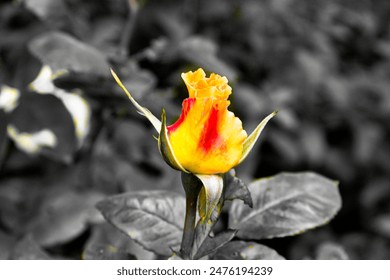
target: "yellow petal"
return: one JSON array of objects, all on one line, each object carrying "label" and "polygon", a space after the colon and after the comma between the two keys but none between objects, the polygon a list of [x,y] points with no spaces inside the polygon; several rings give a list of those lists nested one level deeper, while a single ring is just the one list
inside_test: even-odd
[{"label": "yellow petal", "polygon": [[158,140],[158,146],[161,154],[166,163],[172,167],[172,168],[188,173],[188,171],[183,168],[183,167],[177,159],[174,153],[171,145],[170,142],[168,134],[168,130],[166,126],[166,116],[165,111],[163,108],[162,117],[161,132],[160,132]]},{"label": "yellow petal", "polygon": [[213,98],[189,98],[183,101],[183,109],[182,114],[176,123],[168,127],[170,142],[175,155],[177,159],[186,170],[196,174],[211,174],[224,173],[237,165],[242,155],[244,141],[247,136],[246,132],[243,130],[241,121],[226,109],[229,103],[227,100],[220,100]]}]

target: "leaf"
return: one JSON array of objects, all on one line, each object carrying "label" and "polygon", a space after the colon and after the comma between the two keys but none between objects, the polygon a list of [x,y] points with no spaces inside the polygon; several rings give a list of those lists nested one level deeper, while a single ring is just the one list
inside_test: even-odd
[{"label": "leaf", "polygon": [[[42,194],[42,187],[34,178],[18,176],[15,178],[5,178],[0,181],[0,220],[3,228],[12,233],[22,237],[28,230],[28,224],[35,216],[37,211],[37,207],[41,202],[39,198]],[[0,231],[0,238],[2,237],[1,230]]]},{"label": "leaf", "polygon": [[[157,80],[154,74],[150,71],[146,69],[141,68],[138,62],[134,60],[130,60],[120,68],[122,74],[125,78],[123,82],[124,85],[132,95],[135,99],[144,101],[145,97],[153,95],[152,98],[158,96],[155,93],[155,87],[157,83]],[[123,96],[122,92],[120,96]]]},{"label": "leaf", "polygon": [[253,148],[253,147],[257,141],[261,133],[268,122],[269,120],[277,114],[277,111],[274,111],[265,118],[260,123],[255,129],[247,138],[244,142],[243,153],[239,162],[240,163],[245,160],[245,159]]},{"label": "leaf", "polygon": [[195,257],[194,255],[194,259],[199,259],[205,256],[210,254],[215,251],[219,248],[223,246],[227,243],[232,239],[233,239],[237,231],[235,230],[227,230],[223,232],[214,237],[212,237],[208,236],[204,241],[197,251]]},{"label": "leaf", "polygon": [[88,134],[90,127],[91,109],[89,103],[79,93],[73,92],[68,92],[57,87],[55,85],[53,82],[53,76],[55,76],[51,68],[47,65],[43,65],[37,77],[29,85],[31,89],[38,93],[43,94],[51,94],[55,96],[62,101],[65,107],[70,114],[73,120],[76,135],[78,140],[79,146],[81,145]]},{"label": "leaf", "polygon": [[181,195],[167,191],[145,191],[131,192],[110,197],[98,203],[97,207],[103,215],[107,221],[111,223],[145,248],[160,255],[167,256],[172,255],[172,249],[177,250],[180,244],[182,235],[182,228],[184,223],[185,203],[185,199]]},{"label": "leaf", "polygon": [[252,195],[254,205],[252,209],[238,201],[234,201],[230,210],[229,225],[232,228],[239,229],[237,236],[244,239],[254,239],[258,240],[267,238],[282,237],[298,234],[326,223],[333,218],[341,207],[341,199],[337,185],[337,183],[314,173],[307,172],[305,173],[282,173],[273,177],[258,180],[249,185],[249,189]]},{"label": "leaf", "polygon": [[337,244],[330,242],[325,242],[319,246],[316,251],[316,259],[319,260],[345,260],[349,259],[348,255],[345,251],[344,248]]},{"label": "leaf", "polygon": [[180,175],[162,160],[155,140],[152,136],[151,130],[144,127],[142,123],[129,120],[122,120],[117,119],[108,121],[105,127],[103,127],[93,147],[91,172],[94,188],[102,190],[106,193],[113,194],[116,192],[123,192],[139,190],[155,190],[157,185],[159,189],[166,189],[172,191],[182,191],[180,184]]},{"label": "leaf", "polygon": [[[77,146],[75,131],[72,118],[62,102],[58,98],[51,95],[41,95],[32,93],[24,96],[20,99],[20,104],[10,115],[9,124],[15,128],[14,139],[18,136],[23,136],[18,143],[23,150],[29,151],[29,144],[23,149],[24,145],[23,137],[28,137],[36,133],[41,133],[38,138],[39,142],[54,143],[53,140],[55,140],[55,145],[48,145],[52,148],[45,148],[42,152],[49,157],[67,163],[71,161]],[[29,139],[32,141],[35,139]]]},{"label": "leaf", "polygon": [[244,182],[240,179],[236,177],[229,172],[224,175],[224,199],[227,200],[241,199],[244,203],[250,207],[253,207],[253,203],[251,195],[248,188]]},{"label": "leaf", "polygon": [[222,196],[223,188],[223,179],[221,175],[205,175],[193,174],[201,181],[203,185],[199,194],[198,199],[198,212],[200,217],[195,229],[194,242],[193,246],[192,255],[193,256],[197,255],[197,252],[207,239],[213,227],[217,221],[220,215],[223,205],[224,201]]},{"label": "leaf", "polygon": [[230,80],[233,81],[237,78],[237,74],[236,70],[217,57],[218,50],[217,46],[214,42],[209,39],[205,37],[197,36],[191,36],[184,40],[182,40],[178,48],[180,56],[189,61],[211,72],[218,73],[225,76]]},{"label": "leaf", "polygon": [[0,231],[0,260],[5,260],[9,259],[13,249],[15,241],[15,238],[12,236],[7,234],[1,230]]},{"label": "leaf", "polygon": [[216,254],[214,255],[212,259],[217,260],[284,260],[285,258],[280,255],[274,250],[266,246],[253,242],[238,241],[234,241],[227,244],[221,248],[217,250]]},{"label": "leaf", "polygon": [[4,158],[5,158],[6,150],[8,142],[7,133],[7,129],[6,131],[7,124],[6,115],[4,111],[0,110],[0,171],[1,171]]},{"label": "leaf", "polygon": [[223,178],[219,175],[207,175],[193,174],[203,183],[203,187],[200,192],[198,206],[201,222],[207,222],[210,220],[214,221],[217,217],[213,215],[215,212],[214,210],[217,206],[220,201],[223,189]]},{"label": "leaf", "polygon": [[63,0],[23,0],[26,7],[43,20],[48,22],[52,28],[55,27],[59,29],[66,23],[67,17],[67,8]]},{"label": "leaf", "polygon": [[113,70],[111,68],[111,73],[117,83],[122,89],[126,94],[131,102],[137,109],[139,113],[147,118],[156,130],[159,134],[161,130],[161,121],[156,118],[147,108],[143,107],[140,105],[138,103],[133,97],[123,84],[119,78]]},{"label": "leaf", "polygon": [[51,259],[47,254],[31,237],[32,236],[27,236],[18,243],[16,245],[11,256],[11,259],[18,260],[49,260]]},{"label": "leaf", "polygon": [[55,73],[61,70],[83,74],[89,74],[92,76],[98,76],[108,78],[109,76],[109,65],[104,55],[94,48],[64,33],[56,31],[52,31],[40,35],[32,40],[29,45],[29,49],[36,57],[40,59],[43,64],[48,65],[52,68]]},{"label": "leaf", "polygon": [[105,222],[105,223],[94,226],[92,230],[92,234],[90,238],[87,242],[83,253],[82,258],[86,260],[121,260],[138,259],[143,260],[155,258],[155,254],[144,249],[125,234],[109,223]]},{"label": "leaf", "polygon": [[388,213],[385,213],[381,214],[372,219],[371,220],[371,228],[377,233],[387,238],[390,238],[390,214]]},{"label": "leaf", "polygon": [[31,223],[30,228],[32,236],[40,245],[47,246],[52,246],[65,243],[77,237],[85,231],[90,223],[98,221],[102,218],[99,213],[94,207],[96,203],[102,199],[102,194],[94,192],[77,193],[73,191],[65,190],[56,190],[49,194],[44,202],[37,218]]}]

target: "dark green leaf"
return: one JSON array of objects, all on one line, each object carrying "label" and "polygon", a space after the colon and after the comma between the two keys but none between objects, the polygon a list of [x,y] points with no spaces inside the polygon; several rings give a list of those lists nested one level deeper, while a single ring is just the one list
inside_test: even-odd
[{"label": "dark green leaf", "polygon": [[284,260],[284,257],[280,256],[276,251],[266,246],[253,242],[237,241],[233,241],[220,248],[213,257],[214,260]]},{"label": "dark green leaf", "polygon": [[67,71],[83,74],[90,74],[94,76],[109,77],[110,74],[109,69],[109,65],[102,53],[90,46],[64,33],[54,31],[52,32],[45,33],[35,38],[30,42],[29,47],[30,51],[41,60],[42,63],[51,67],[54,72],[61,70],[69,70]]},{"label": "dark green leaf", "polygon": [[197,251],[196,256],[195,254],[194,259],[199,259],[205,256],[210,254],[219,248],[223,246],[232,239],[233,239],[237,231],[235,230],[227,230],[223,232],[214,237],[212,237],[208,236],[202,244]]},{"label": "dark green leaf", "polygon": [[172,255],[172,249],[177,250],[182,238],[182,228],[184,223],[185,203],[185,199],[181,195],[167,191],[159,191],[147,191],[131,192],[111,197],[106,199],[98,204],[97,207],[106,219],[141,245],[146,249],[154,252],[160,255],[168,256]]},{"label": "dark green leaf", "polygon": [[250,207],[253,207],[253,204],[250,192],[249,192],[248,188],[244,182],[240,179],[234,176],[229,172],[224,175],[224,196],[225,200],[230,200],[239,199],[243,201],[244,203]]},{"label": "dark green leaf", "polygon": [[253,209],[235,200],[230,210],[229,227],[239,229],[237,236],[246,239],[261,239],[286,236],[298,234],[304,231],[324,224],[334,217],[341,206],[341,199],[337,185],[337,183],[314,173],[282,173],[274,177],[261,179],[250,184],[249,188],[254,204]]}]

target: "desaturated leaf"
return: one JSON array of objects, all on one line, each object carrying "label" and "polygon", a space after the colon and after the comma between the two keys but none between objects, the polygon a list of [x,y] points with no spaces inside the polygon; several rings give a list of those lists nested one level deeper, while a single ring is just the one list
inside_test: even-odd
[{"label": "desaturated leaf", "polygon": [[22,136],[26,135],[22,133],[32,134],[42,132],[44,132],[40,141],[52,140],[46,138],[49,135],[55,136],[55,144],[42,151],[46,155],[54,159],[65,162],[70,162],[73,154],[76,150],[77,144],[73,122],[71,116],[61,101],[57,98],[51,95],[41,95],[30,93],[32,94],[27,94],[21,98],[19,106],[10,114],[9,124],[16,129],[16,135]]},{"label": "desaturated leaf", "polygon": [[118,191],[122,192],[140,190],[168,189],[172,191],[182,191],[180,183],[180,174],[168,166],[161,157],[158,151],[157,142],[152,136],[153,132],[145,128],[139,123],[126,120],[116,121],[109,122],[102,130],[96,141],[92,155],[92,177],[95,188],[101,189],[108,193],[112,193]]},{"label": "desaturated leaf", "polygon": [[64,105],[70,114],[73,120],[75,129],[75,133],[77,137],[79,145],[80,147],[84,140],[87,136],[90,129],[91,109],[89,103],[79,93],[73,92],[68,92],[59,88],[55,86],[52,79],[53,75],[52,69],[48,66],[44,65],[41,70],[37,77],[30,83],[30,87],[36,92],[42,94],[51,94],[55,96],[62,101]]},{"label": "desaturated leaf", "polygon": [[175,254],[172,255],[172,256],[167,259],[169,260],[183,260],[181,257]]},{"label": "desaturated leaf", "polygon": [[182,41],[179,46],[179,52],[182,57],[191,62],[211,72],[217,73],[223,76],[226,76],[230,81],[234,81],[237,77],[237,73],[233,68],[217,57],[217,45],[212,41],[204,37],[196,36],[192,36]]},{"label": "desaturated leaf", "polygon": [[142,260],[155,259],[155,254],[144,249],[120,230],[108,223],[103,223],[93,227],[92,234],[85,247],[83,254],[83,259],[90,260],[117,260],[138,259]]},{"label": "desaturated leaf", "polygon": [[103,201],[98,203],[97,207],[108,221],[127,234],[146,249],[154,252],[160,255],[167,256],[172,255],[172,250],[177,250],[182,238],[182,228],[184,223],[185,205],[185,199],[181,195],[167,191],[140,191],[138,192],[131,192],[115,196],[108,198]]},{"label": "desaturated leaf", "polygon": [[[157,83],[156,78],[153,73],[147,70],[140,67],[136,61],[129,60],[124,67],[121,68],[121,78],[123,78],[123,84],[135,99],[141,102],[141,100],[145,98],[147,94],[155,95],[154,91],[152,91],[155,87]],[[137,105],[135,106],[139,109]],[[120,85],[120,83],[116,82]],[[121,95],[124,96],[124,94]]]},{"label": "desaturated leaf", "polygon": [[64,24],[68,18],[67,17],[67,11],[66,6],[63,0],[23,0],[27,8],[30,10],[40,18],[45,21],[47,21],[53,28],[53,25],[59,29],[63,23]]},{"label": "desaturated leaf", "polygon": [[390,238],[390,213],[386,213],[388,214],[383,214],[376,217],[371,221],[372,225],[371,226],[375,231],[376,232],[388,238]]},{"label": "desaturated leaf", "polygon": [[40,244],[44,246],[51,246],[65,243],[75,238],[84,232],[88,228],[88,224],[94,222],[99,221],[101,216],[94,206],[99,201],[103,198],[102,194],[95,192],[91,192],[77,193],[73,191],[61,190],[57,190],[48,195],[40,210],[38,217],[30,224],[30,230],[33,238]]},{"label": "desaturated leaf", "polygon": [[7,144],[8,143],[7,132],[6,126],[7,128],[7,123],[6,116],[4,111],[0,110],[0,170],[1,172],[3,160],[5,156]]},{"label": "desaturated leaf", "polygon": [[213,257],[214,260],[284,260],[285,258],[280,255],[274,250],[268,247],[254,242],[236,241],[232,241],[221,248],[217,250],[217,251]]},{"label": "desaturated leaf", "polygon": [[197,251],[196,256],[195,254],[194,259],[199,259],[205,256],[210,254],[215,251],[219,248],[223,246],[227,243],[232,239],[233,239],[237,231],[235,230],[227,230],[223,232],[218,234],[217,236],[213,237],[208,236],[202,244]]},{"label": "desaturated leaf", "polygon": [[337,244],[330,242],[325,242],[318,247],[316,251],[316,259],[319,260],[345,260],[349,259],[348,255],[345,251],[344,248]]},{"label": "desaturated leaf", "polygon": [[0,230],[0,260],[5,260],[9,259],[11,253],[14,246],[15,240],[15,238],[5,233]]},{"label": "desaturated leaf", "polygon": [[18,178],[5,178],[0,181],[0,219],[2,226],[6,228],[9,231],[19,236],[23,235],[28,231],[27,227],[29,222],[35,217],[37,210],[37,206],[40,202],[40,196],[42,191],[36,179],[30,178],[16,177]]},{"label": "desaturated leaf", "polygon": [[[198,250],[203,246],[204,246],[204,242],[208,239],[212,229],[218,220],[224,203],[224,199],[222,195],[223,189],[223,177],[220,175],[190,175],[196,177],[202,182],[203,186],[199,194],[198,199],[198,205],[197,205],[199,216],[199,220],[195,228],[194,240],[193,245],[192,252],[192,256],[196,256],[198,254]],[[203,251],[206,249],[202,249]]]},{"label": "desaturated leaf", "polygon": [[232,228],[239,229],[237,236],[246,239],[261,239],[287,236],[297,234],[309,229],[322,225],[326,223],[335,216],[341,206],[341,199],[338,188],[337,183],[314,173],[306,172],[308,173],[282,173],[273,177],[261,179],[253,182],[249,187],[252,197],[254,205],[252,209],[238,201],[234,201],[230,210],[229,225]]},{"label": "desaturated leaf", "polygon": [[16,245],[11,256],[11,259],[18,260],[49,260],[51,259],[43,249],[29,236],[27,236],[18,243]]},{"label": "desaturated leaf", "polygon": [[114,71],[111,68],[111,73],[113,77],[117,83],[123,90],[124,91],[131,102],[140,114],[146,117],[150,122],[156,130],[158,132],[160,132],[161,128],[161,121],[154,116],[148,109],[139,105],[137,101],[135,100],[131,94],[126,88],[121,81]]},{"label": "desaturated leaf", "polygon": [[378,177],[368,182],[360,194],[359,200],[361,205],[367,210],[374,208],[378,205],[387,203],[390,196],[390,187],[389,189],[390,181],[387,175],[383,177]]},{"label": "desaturated leaf", "polygon": [[92,76],[109,77],[109,65],[105,57],[96,49],[64,33],[53,31],[40,35],[32,40],[29,45],[30,51],[41,60],[42,63],[51,67],[55,73],[61,70],[83,74],[89,74]]},{"label": "desaturated leaf", "polygon": [[229,172],[224,175],[224,199],[227,200],[231,200],[238,199],[242,200],[245,204],[252,208],[253,205],[252,198],[247,186],[246,185],[242,180],[236,177]]}]

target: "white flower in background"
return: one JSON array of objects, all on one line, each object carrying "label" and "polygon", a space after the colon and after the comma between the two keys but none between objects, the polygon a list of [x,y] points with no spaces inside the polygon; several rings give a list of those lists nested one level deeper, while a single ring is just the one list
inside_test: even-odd
[{"label": "white flower in background", "polygon": [[57,71],[54,75],[52,70],[48,65],[44,65],[36,78],[30,85],[31,88],[38,93],[43,94],[50,94],[54,95],[61,100],[71,115],[74,123],[75,129],[75,133],[78,140],[80,147],[89,132],[90,126],[91,110],[89,105],[87,101],[78,94],[74,92],[68,92],[62,89],[58,88],[54,85],[53,80],[57,77],[67,73],[67,70]]},{"label": "white flower in background", "polygon": [[54,148],[57,144],[57,138],[52,131],[48,129],[44,129],[40,131],[32,133],[19,132],[13,125],[8,125],[7,128],[8,135],[15,143],[18,148],[23,151],[30,154],[35,154],[39,152],[43,147],[47,147]]},{"label": "white flower in background", "polygon": [[19,98],[20,97],[20,93],[18,89],[4,85],[1,87],[0,94],[0,109],[4,109],[3,110],[8,113],[11,112],[17,107]]}]

